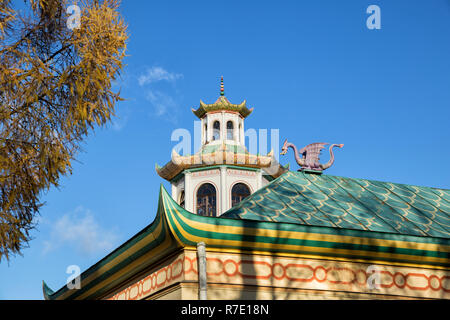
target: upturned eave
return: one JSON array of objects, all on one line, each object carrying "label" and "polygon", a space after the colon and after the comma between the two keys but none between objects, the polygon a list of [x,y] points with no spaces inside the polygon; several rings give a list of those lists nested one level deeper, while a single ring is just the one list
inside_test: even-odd
[{"label": "upturned eave", "polygon": [[162,167],[156,164],[155,168],[159,176],[166,180],[170,181],[177,176],[183,171],[187,169],[206,167],[214,165],[224,165],[246,167],[264,169],[269,174],[271,174],[275,179],[287,170],[277,162],[273,155],[273,151],[266,155],[257,155],[246,153],[236,153],[231,150],[225,150],[223,148],[211,153],[202,153],[200,152],[194,155],[181,156],[173,149],[171,159],[167,164]]},{"label": "upturned eave", "polygon": [[206,104],[200,100],[200,107],[196,110],[192,108],[192,112],[200,119],[204,117],[206,113],[210,112],[219,111],[228,111],[237,112],[244,118],[251,114],[254,108],[248,109],[246,106],[246,100],[239,104],[233,104],[229,102],[227,98],[222,96],[218,98],[216,102],[212,104]]}]

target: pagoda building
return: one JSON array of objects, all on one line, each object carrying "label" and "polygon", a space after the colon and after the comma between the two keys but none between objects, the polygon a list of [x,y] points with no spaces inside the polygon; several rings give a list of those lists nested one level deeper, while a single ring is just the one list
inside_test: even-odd
[{"label": "pagoda building", "polygon": [[248,109],[245,100],[240,104],[231,104],[224,94],[223,76],[221,82],[220,97],[212,104],[205,104],[202,100],[197,110],[192,109],[194,115],[201,120],[201,146],[199,151],[193,155],[181,156],[173,150],[171,159],[164,167],[156,166],[156,170],[159,175],[171,183],[173,199],[188,211],[205,216],[219,216],[287,170],[277,162],[272,151],[266,155],[257,155],[249,153],[245,145],[244,124],[245,118],[251,114],[254,109]]},{"label": "pagoda building", "polygon": [[267,155],[249,154],[244,143],[244,120],[251,112],[244,102],[238,105],[231,104],[224,95],[222,80],[221,96],[211,105],[201,102],[194,114],[201,119],[202,131],[200,150],[193,155],[182,155],[172,152],[171,160],[162,167],[156,166],[157,173],[172,184],[171,194],[161,185],[154,221],[81,274],[79,290],[67,285],[54,292],[43,281],[43,295],[47,300],[90,299],[124,300],[151,299],[450,299],[450,190],[328,175],[323,173],[335,160],[331,149],[344,146],[336,143],[330,146],[330,161],[323,165],[317,161],[325,143],[314,143],[300,149],[286,140],[280,152],[285,155],[290,147],[295,150],[295,160],[301,168],[297,171],[288,170],[274,159],[273,151]]}]

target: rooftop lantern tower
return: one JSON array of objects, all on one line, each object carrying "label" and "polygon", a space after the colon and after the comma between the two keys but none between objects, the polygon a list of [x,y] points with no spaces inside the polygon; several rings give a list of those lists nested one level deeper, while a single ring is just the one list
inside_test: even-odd
[{"label": "rooftop lantern tower", "polygon": [[200,107],[196,110],[192,109],[193,113],[202,121],[202,145],[209,144],[220,144],[224,142],[234,145],[245,146],[244,133],[244,119],[254,110],[246,108],[246,103],[245,99],[241,104],[233,104],[225,97],[224,88],[223,77],[221,77],[220,94],[219,98],[212,104],[206,104],[200,100]]},{"label": "rooftop lantern tower", "polygon": [[171,160],[163,167],[156,166],[157,173],[163,178],[171,182],[172,188],[172,198],[187,210],[200,215],[211,216],[218,216],[236,205],[242,200],[287,170],[273,158],[273,151],[266,155],[258,155],[250,154],[245,146],[244,123],[245,118],[251,114],[254,109],[248,109],[245,100],[239,104],[232,104],[225,96],[223,77],[221,77],[220,88],[220,97],[212,104],[206,104],[200,100],[200,107],[191,110],[201,121],[202,132],[201,137],[201,149],[194,155],[181,156],[173,150]]}]

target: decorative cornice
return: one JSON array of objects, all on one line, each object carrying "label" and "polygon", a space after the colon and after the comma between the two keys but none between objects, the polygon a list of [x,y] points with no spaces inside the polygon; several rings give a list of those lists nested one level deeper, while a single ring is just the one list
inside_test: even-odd
[{"label": "decorative cornice", "polygon": [[[358,297],[368,299],[388,297],[450,299],[450,292],[449,273],[443,270],[392,266],[347,262],[291,257],[276,254],[270,255],[253,255],[230,253],[225,250],[216,252],[208,251],[206,258],[208,267],[206,273],[210,289],[214,292],[214,286],[230,286],[237,290],[242,283],[250,284],[261,288],[268,287],[280,289],[284,292],[290,292],[289,298],[297,299],[294,292],[304,290],[311,292],[320,289],[321,297],[342,296],[349,298],[348,294],[352,293]],[[198,282],[197,252],[188,249],[174,257],[167,263],[143,275],[123,289],[119,290],[109,297],[110,300],[136,300],[156,298],[162,290],[179,282]],[[220,295],[216,290],[214,298],[231,299],[236,297],[225,291]],[[376,284],[374,276],[377,272],[380,276]],[[313,299],[320,295],[312,295]]]},{"label": "decorative cornice", "polygon": [[274,177],[278,177],[287,170],[279,164],[274,157],[273,150],[266,155],[256,155],[246,152],[237,152],[224,143],[210,152],[205,152],[207,145],[199,152],[194,155],[182,156],[178,154],[174,149],[172,152],[171,161],[162,167],[156,165],[156,171],[161,177],[169,181],[176,177],[178,175],[184,170],[192,168],[198,168],[219,165],[227,165],[263,169]]}]

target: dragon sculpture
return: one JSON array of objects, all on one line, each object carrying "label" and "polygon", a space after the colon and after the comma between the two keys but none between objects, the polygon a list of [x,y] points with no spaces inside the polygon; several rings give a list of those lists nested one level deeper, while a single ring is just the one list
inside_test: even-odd
[{"label": "dragon sculpture", "polygon": [[310,144],[303,148],[299,152],[294,144],[290,143],[286,139],[283,145],[281,155],[285,155],[287,152],[289,147],[293,149],[294,151],[296,161],[301,168],[302,171],[309,170],[316,171],[320,172],[329,168],[334,163],[334,159],[333,148],[336,147],[342,148],[345,144],[332,144],[329,149],[330,155],[329,161],[325,164],[319,164],[319,157],[321,152],[325,147],[329,143],[314,143]]}]

